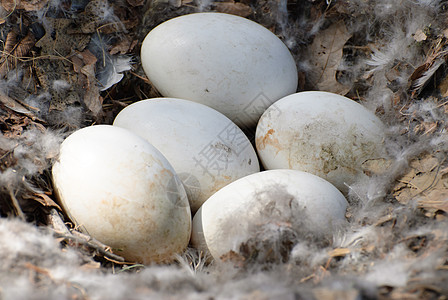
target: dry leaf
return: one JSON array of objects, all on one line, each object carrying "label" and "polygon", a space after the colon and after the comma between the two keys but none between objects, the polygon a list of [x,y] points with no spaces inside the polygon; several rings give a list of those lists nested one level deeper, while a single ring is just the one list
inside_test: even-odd
[{"label": "dry leaf", "polygon": [[34,46],[35,42],[34,36],[30,31],[21,41],[17,42],[16,41],[17,34],[15,32],[11,31],[7,36],[5,44],[4,51],[2,52],[2,56],[0,60],[0,76],[4,76],[8,71],[15,67],[19,59],[25,57],[28,53],[30,49]]},{"label": "dry leaf", "polygon": [[38,119],[35,114],[28,109],[24,106],[7,95],[2,91],[0,91],[0,103],[4,105],[6,107],[17,113],[22,114],[34,120]]},{"label": "dry leaf", "polygon": [[118,54],[125,54],[129,53],[132,49],[138,42],[137,40],[132,40],[125,38],[123,39],[114,45],[110,48],[109,54],[113,55]]},{"label": "dry leaf", "polygon": [[99,89],[95,75],[95,65],[97,61],[96,56],[92,54],[89,50],[86,50],[82,52],[77,52],[77,55],[73,55],[71,59],[74,71],[80,74],[78,78],[78,84],[84,87],[85,93],[83,99],[83,101],[87,108],[96,116],[98,116],[102,110],[102,103],[103,99],[99,94]]},{"label": "dry leaf", "polygon": [[427,155],[422,155],[422,157],[414,160],[410,162],[410,166],[419,172],[427,172],[425,173],[432,171],[439,165],[439,161],[437,158],[430,154],[425,154]]},{"label": "dry leaf", "polygon": [[1,61],[2,61],[8,58],[7,57],[6,54],[8,54],[12,53],[16,44],[17,32],[13,30],[12,30],[7,34],[6,38],[3,51],[4,54],[3,55]]},{"label": "dry leaf", "polygon": [[413,37],[415,41],[419,42],[423,41],[427,39],[427,35],[420,29],[419,29],[414,33]]},{"label": "dry leaf", "polygon": [[102,103],[102,99],[100,95],[98,86],[96,85],[95,68],[95,64],[97,60],[95,56],[88,50],[81,52],[84,62],[86,65],[81,68],[81,73],[87,76],[87,86],[85,87],[86,91],[84,98],[84,103],[89,110],[97,117],[101,111],[103,107]]},{"label": "dry leaf", "polygon": [[393,192],[394,196],[400,203],[405,204],[418,197],[418,202],[420,206],[428,210],[443,210],[448,209],[447,198],[448,200],[448,179],[443,171],[440,171],[440,163],[437,158],[430,154],[425,154],[410,163],[411,169],[403,176],[399,179],[399,183],[395,186]]},{"label": "dry leaf", "polygon": [[340,22],[330,26],[329,28],[320,32],[315,38],[311,46],[311,50],[313,55],[312,63],[319,74],[317,78],[313,83],[319,90],[331,92],[344,95],[350,90],[350,87],[337,82],[336,75],[342,59],[343,53],[343,48],[345,44],[352,35],[348,32],[344,23]]},{"label": "dry leaf", "polygon": [[431,48],[427,55],[425,62],[416,68],[409,78],[410,85],[412,93],[412,96],[418,96],[423,89],[436,72],[445,62],[447,55],[446,51],[443,50],[448,43],[441,38],[433,41]]},{"label": "dry leaf", "polygon": [[34,200],[38,202],[43,206],[48,207],[53,207],[59,210],[61,210],[60,206],[47,195],[43,193],[35,193],[31,195],[24,195],[23,198],[26,199]]},{"label": "dry leaf", "polygon": [[411,84],[412,89],[413,87],[413,95],[418,95],[423,89],[436,72],[444,63],[446,59],[438,59],[422,65],[417,68],[412,74],[410,78]]},{"label": "dry leaf", "polygon": [[427,210],[431,210],[435,211],[440,210],[445,212],[448,213],[448,189],[444,190],[436,189],[429,193],[427,197],[423,198],[418,201],[419,206],[426,209]]},{"label": "dry leaf", "polygon": [[0,116],[0,122],[3,126],[6,125],[6,129],[2,129],[2,133],[4,137],[9,138],[20,138],[20,137],[27,126],[29,126],[32,122],[30,118],[26,116],[13,113],[11,110],[9,113],[8,108],[0,106],[1,110],[2,110],[8,113]]},{"label": "dry leaf", "polygon": [[85,65],[94,65],[97,61],[97,59],[95,55],[93,54],[88,50],[81,52],[80,53],[83,59]]},{"label": "dry leaf", "polygon": [[27,11],[36,11],[40,10],[46,6],[49,1],[50,0],[2,0],[1,3],[4,9],[8,11],[18,10],[23,9]]},{"label": "dry leaf", "polygon": [[361,166],[364,173],[369,176],[376,175],[380,175],[385,173],[389,171],[389,169],[393,162],[391,160],[387,160],[382,158],[378,159],[370,159],[363,162]]},{"label": "dry leaf", "polygon": [[214,6],[216,11],[218,12],[230,14],[239,16],[244,17],[246,17],[252,14],[252,10],[251,7],[247,5],[240,2],[217,2],[212,5]]},{"label": "dry leaf", "polygon": [[73,66],[73,70],[77,73],[79,73],[84,65],[83,60],[79,57],[74,55],[71,59],[72,64]]}]

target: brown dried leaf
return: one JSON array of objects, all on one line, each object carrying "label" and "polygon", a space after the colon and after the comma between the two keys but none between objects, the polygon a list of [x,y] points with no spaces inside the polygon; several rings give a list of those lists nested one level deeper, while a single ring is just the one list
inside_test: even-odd
[{"label": "brown dried leaf", "polygon": [[427,210],[440,210],[445,212],[448,213],[448,189],[446,190],[441,190],[437,189],[428,194],[428,196],[424,199],[420,199],[418,202],[419,206]]},{"label": "brown dried leaf", "polygon": [[398,191],[394,193],[394,198],[395,196],[396,200],[402,204],[408,204],[418,193],[418,191],[414,189],[409,188],[405,188],[403,189]]},{"label": "brown dried leaf", "polygon": [[410,166],[419,172],[428,172],[432,171],[439,165],[439,161],[437,158],[430,154],[426,154],[421,157],[410,162]]},{"label": "brown dried leaf", "polygon": [[2,5],[5,10],[9,11],[18,10],[22,9],[28,11],[37,11],[42,9],[46,6],[49,1],[50,0],[2,0]]},{"label": "brown dried leaf", "polygon": [[[4,47],[0,61],[0,74],[4,75],[8,70],[9,68],[10,56],[11,54],[14,50],[16,44],[17,33],[13,30],[7,34]],[[2,71],[4,69],[7,71]]]},{"label": "brown dried leaf", "polygon": [[7,138],[19,138],[22,134],[26,127],[32,123],[31,119],[27,116],[16,114],[5,106],[5,107],[0,106],[1,110],[8,111],[8,113],[0,117],[0,121],[7,129],[2,130],[3,136]]},{"label": "brown dried leaf", "polygon": [[235,2],[231,1],[233,2],[217,2],[213,4],[214,7],[217,12],[225,13],[239,16],[243,17],[247,17],[251,15],[252,13],[252,8],[248,5],[244,4],[240,2]]},{"label": "brown dried leaf", "polygon": [[413,37],[415,41],[419,42],[423,41],[427,39],[427,35],[420,29],[418,29],[413,35]]},{"label": "brown dried leaf", "polygon": [[11,30],[7,35],[3,51],[2,61],[7,58],[6,57],[5,54],[8,54],[12,52],[16,44],[17,32],[13,30]]},{"label": "brown dried leaf", "polygon": [[39,119],[33,114],[33,113],[21,104],[13,99],[11,98],[2,91],[0,91],[0,103],[4,105],[4,106],[17,113],[22,114],[29,117],[33,120]]},{"label": "brown dried leaf", "polygon": [[322,31],[315,37],[311,47],[311,53],[313,53],[312,63],[317,71],[319,72],[319,76],[314,80],[313,84],[320,90],[331,92],[344,95],[350,90],[350,87],[337,82],[336,75],[342,59],[343,53],[343,48],[345,44],[352,35],[348,32],[344,23],[340,22],[330,26],[328,29]]},{"label": "brown dried leaf", "polygon": [[98,116],[102,110],[102,98],[99,94],[99,89],[96,83],[95,70],[95,65],[97,58],[88,50],[84,50],[86,51],[81,52],[82,57],[85,64],[81,69],[81,73],[87,77],[87,83],[85,87],[84,87],[86,91],[84,97],[84,103],[89,110],[95,115],[93,116]]},{"label": "brown dried leaf", "polygon": [[409,81],[413,97],[419,94],[436,72],[445,62],[447,56],[446,51],[443,50],[448,42],[440,38],[433,40],[431,48],[428,52],[425,62],[416,68],[409,78],[408,82]]},{"label": "brown dried leaf", "polygon": [[28,54],[29,50],[33,47],[35,43],[35,39],[34,35],[30,32],[24,37],[26,38],[22,39],[16,48],[14,54],[14,56],[19,57],[24,57]]},{"label": "brown dried leaf", "polygon": [[44,193],[36,193],[32,194],[28,194],[23,196],[24,199],[27,199],[36,201],[42,205],[42,206],[49,207],[53,207],[59,209],[57,210],[61,210],[60,206],[47,195]]},{"label": "brown dried leaf", "polygon": [[111,55],[120,54],[125,54],[131,51],[132,49],[131,47],[135,46],[137,42],[138,41],[132,41],[126,38],[124,38],[124,39],[112,46],[112,47],[109,52]]},{"label": "brown dried leaf", "polygon": [[423,173],[418,175],[411,180],[408,185],[409,185],[417,190],[417,191],[422,192],[427,190],[431,188],[437,178],[437,174],[434,173],[436,172],[430,172],[428,173]]},{"label": "brown dried leaf", "polygon": [[424,63],[416,68],[409,78],[412,81],[414,81],[422,76],[425,71],[430,67],[430,63]]},{"label": "brown dried leaf", "polygon": [[365,174],[369,176],[376,175],[380,175],[386,173],[392,164],[392,161],[381,158],[379,159],[370,159],[361,164],[362,169]]},{"label": "brown dried leaf", "polygon": [[97,61],[97,59],[95,55],[93,54],[88,50],[81,52],[80,53],[83,59],[85,65],[94,65]]},{"label": "brown dried leaf", "polygon": [[[394,194],[395,198],[402,204],[406,204],[417,196],[428,190],[432,188],[434,182],[437,178],[435,172],[423,173],[416,174],[415,170],[407,174],[404,178],[400,179],[400,181],[405,186],[398,190]],[[411,178],[409,178],[413,172],[415,175]]]},{"label": "brown dried leaf", "polygon": [[84,65],[83,61],[80,57],[76,56],[73,56],[71,59],[71,61],[73,65],[73,70],[77,73],[79,73]]},{"label": "brown dried leaf", "polygon": [[0,75],[3,76],[17,64],[18,59],[26,56],[31,48],[34,46],[35,42],[34,36],[30,31],[20,42],[16,43],[16,39],[17,35],[12,31],[8,33],[2,57],[0,60]]},{"label": "brown dried leaf", "polygon": [[446,206],[445,199],[448,199],[448,178],[445,172],[441,168],[439,160],[431,154],[425,154],[409,163],[411,167],[408,173],[399,179],[399,183],[395,185],[393,194],[399,202],[405,204],[418,197],[420,206],[428,210],[444,210],[445,212]]},{"label": "brown dried leaf", "polygon": [[444,59],[437,59],[430,63],[426,63],[418,67],[413,73],[410,78],[411,86],[413,91],[413,95],[418,95],[423,89],[436,72],[444,63]]}]

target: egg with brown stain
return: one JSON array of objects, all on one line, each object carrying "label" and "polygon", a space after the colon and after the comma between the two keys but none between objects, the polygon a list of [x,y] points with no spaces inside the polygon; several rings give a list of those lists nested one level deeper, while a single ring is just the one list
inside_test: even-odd
[{"label": "egg with brown stain", "polygon": [[191,213],[185,190],[171,165],[159,151],[144,139],[125,129],[108,125],[98,125],[81,129],[73,133],[61,144],[59,156],[52,169],[53,182],[57,196],[62,206],[72,220],[79,229],[112,248],[114,253],[123,257],[128,261],[147,264],[172,261],[175,254],[181,253],[187,246],[190,237],[191,223]]},{"label": "egg with brown stain", "polygon": [[319,176],[329,181],[342,191],[347,192],[348,186],[352,184],[359,178],[365,176],[362,171],[362,164],[368,160],[382,158],[385,154],[383,143],[385,136],[385,127],[381,120],[360,104],[346,97],[328,92],[312,91],[293,94],[279,100],[269,107],[261,117],[256,130],[256,147],[261,162],[266,169],[293,169],[308,172]]}]

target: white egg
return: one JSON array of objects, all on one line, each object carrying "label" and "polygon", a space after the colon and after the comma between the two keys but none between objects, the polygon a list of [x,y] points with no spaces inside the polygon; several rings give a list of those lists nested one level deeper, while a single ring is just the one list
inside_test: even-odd
[{"label": "white egg", "polygon": [[146,139],[164,155],[172,165],[183,182],[187,192],[192,211],[196,211],[208,197],[224,186],[242,177],[259,171],[259,164],[255,150],[246,136],[235,124],[222,114],[211,108],[201,104],[186,100],[170,98],[155,98],[137,102],[123,109],[114,120],[114,125],[128,129]]},{"label": "white egg", "polygon": [[217,259],[230,251],[239,252],[240,244],[249,240],[257,229],[269,223],[276,224],[290,224],[300,221],[312,232],[323,232],[332,234],[334,229],[346,223],[345,214],[347,202],[343,195],[332,185],[323,179],[311,174],[294,170],[271,170],[250,175],[236,181],[221,189],[205,202],[193,218],[192,244]]},{"label": "white egg", "polygon": [[312,91],[298,93],[282,98],[267,109],[260,119],[256,132],[256,147],[261,161],[266,169],[292,169],[304,171],[317,175],[329,181],[343,192],[347,192],[347,186],[355,182],[359,176],[364,176],[361,166],[365,161],[382,157],[384,153],[383,141],[385,136],[383,123],[371,112],[351,99],[333,93]]},{"label": "white egg", "polygon": [[163,96],[185,99],[201,103],[214,108],[228,117],[238,125],[247,127],[254,126],[265,109],[275,101],[296,91],[298,83],[297,69],[293,57],[283,42],[267,29],[257,23],[241,17],[220,13],[197,13],[182,16],[166,21],[149,32],[142,44],[141,55],[142,64],[148,78]]},{"label": "white egg", "polygon": [[191,214],[185,191],[173,168],[158,150],[142,138],[125,129],[108,125],[99,125],[84,128],[73,133],[62,143],[59,157],[52,169],[53,181],[60,202],[74,223],[94,238],[107,245],[111,246],[116,254],[121,255],[128,261],[146,263],[170,261],[176,253],[183,251],[189,243],[191,224]]}]

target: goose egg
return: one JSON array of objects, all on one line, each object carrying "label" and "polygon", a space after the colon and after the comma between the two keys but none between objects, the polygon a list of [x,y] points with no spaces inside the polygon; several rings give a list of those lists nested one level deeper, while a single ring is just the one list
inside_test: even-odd
[{"label": "goose egg", "polygon": [[196,211],[204,201],[219,189],[237,179],[259,171],[259,165],[256,153],[250,142],[243,132],[228,118],[214,109],[198,103],[186,100],[170,98],[156,98],[137,102],[123,109],[114,120],[114,125],[128,129],[144,138],[157,148],[168,160],[172,165],[183,182],[187,192],[192,211]]},{"label": "goose egg", "polygon": [[247,127],[254,126],[265,109],[275,101],[296,91],[298,83],[297,69],[294,59],[286,46],[277,36],[261,25],[242,17],[221,13],[195,13],[174,18],[161,24],[149,32],[143,42],[141,50],[141,59],[144,70],[149,79],[163,96],[181,98],[205,104],[221,112],[240,126]]},{"label": "goose egg", "polygon": [[98,125],[81,129],[73,133],[62,143],[59,156],[52,169],[52,175],[56,193],[63,207],[73,222],[82,230],[101,242],[113,248],[115,253],[122,256],[128,261],[146,263],[170,261],[176,253],[183,251],[189,242],[191,225],[191,214],[185,191],[174,170],[162,154],[149,143],[140,137],[125,129],[108,125]]},{"label": "goose egg", "polygon": [[347,186],[355,182],[359,176],[365,176],[362,171],[362,165],[365,161],[383,157],[384,125],[374,114],[353,100],[336,94],[325,92],[312,91],[293,94],[281,99],[268,108],[259,121],[256,132],[256,147],[261,161],[266,169],[292,169],[304,171],[317,175],[329,181],[342,191],[347,192]]},{"label": "goose egg", "polygon": [[320,177],[304,172],[293,170],[271,170],[250,175],[240,179],[224,187],[209,198],[201,207],[193,218],[192,241],[193,245],[209,254],[214,258],[218,259],[230,251],[239,252],[240,246],[251,238],[257,230],[267,225],[289,224],[299,223],[311,232],[331,234],[335,228],[346,224],[345,213],[347,202],[341,192],[331,184]]}]

